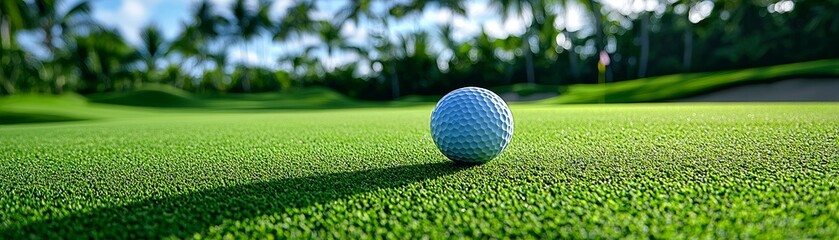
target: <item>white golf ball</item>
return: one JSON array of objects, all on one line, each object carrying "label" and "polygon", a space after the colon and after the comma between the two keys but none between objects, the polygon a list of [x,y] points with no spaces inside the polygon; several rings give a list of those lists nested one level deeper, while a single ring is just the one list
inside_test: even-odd
[{"label": "white golf ball", "polygon": [[484,163],[500,155],[510,142],[513,132],[513,119],[509,107],[499,96],[489,90],[476,87],[464,87],[453,91],[444,96],[437,104],[432,112],[430,125],[433,140],[440,151],[448,158],[455,162],[470,163]]}]

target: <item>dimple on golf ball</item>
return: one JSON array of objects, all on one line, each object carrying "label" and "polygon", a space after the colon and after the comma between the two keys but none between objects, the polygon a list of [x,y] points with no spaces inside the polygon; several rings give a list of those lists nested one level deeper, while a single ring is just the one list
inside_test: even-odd
[{"label": "dimple on golf ball", "polygon": [[513,118],[508,106],[499,96],[489,90],[476,87],[464,87],[453,91],[444,96],[437,104],[432,112],[430,125],[433,141],[441,152],[452,161],[464,163],[484,163],[500,155],[510,142],[513,132]]}]

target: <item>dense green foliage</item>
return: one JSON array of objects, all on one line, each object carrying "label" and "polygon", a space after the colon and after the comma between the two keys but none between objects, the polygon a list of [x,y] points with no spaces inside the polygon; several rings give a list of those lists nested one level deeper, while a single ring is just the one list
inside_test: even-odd
[{"label": "dense green foliage", "polygon": [[[554,0],[492,1],[486,11],[495,11],[505,18],[523,17],[526,27],[522,34],[494,38],[484,28],[480,34],[464,39],[454,38],[457,28],[450,23],[414,32],[395,32],[390,29],[400,21],[410,21],[428,11],[448,11],[453,18],[467,17],[467,1],[381,1],[377,0],[351,1],[331,19],[317,19],[318,4],[310,0],[295,1],[282,17],[270,17],[271,1],[257,1],[254,7],[242,0],[235,1],[228,6],[217,6],[208,1],[196,2],[190,19],[183,23],[184,29],[175,39],[166,39],[157,26],[149,25],[141,31],[142,43],[130,44],[114,29],[102,26],[90,17],[91,4],[85,1],[65,6],[58,0],[26,0],[0,3],[0,66],[0,95],[73,91],[85,94],[105,92],[135,91],[150,83],[168,85],[194,93],[259,92],[278,92],[315,85],[328,87],[354,98],[377,100],[396,99],[406,95],[437,95],[465,85],[492,87],[521,83],[555,85],[598,82],[597,57],[602,50],[611,56],[611,64],[603,75],[607,83],[670,74],[727,70],[833,58],[839,58],[839,49],[834,42],[839,36],[839,0],[814,1],[766,0],[744,1],[701,1],[691,0],[659,1],[641,10],[631,6],[611,7],[595,0]],[[264,51],[267,44],[297,49],[277,58],[276,63],[254,66],[231,60],[231,48],[248,52]],[[37,56],[18,44],[18,34],[36,35],[47,56]],[[581,29],[569,29],[565,24],[573,6],[581,6],[587,26]],[[342,28],[366,28],[370,40],[361,45],[352,45]],[[324,56],[352,55],[355,61],[337,63]],[[260,35],[274,37],[271,43],[253,44]],[[305,38],[318,39],[316,43],[300,46]],[[231,14],[219,14],[219,8],[227,8]],[[360,74],[359,69],[375,69],[368,74]],[[632,1],[631,5],[644,4],[648,1]]]},{"label": "dense green foliage", "polygon": [[[291,237],[337,238],[388,237],[456,237],[617,238],[631,236],[645,238],[836,238],[839,231],[839,143],[839,104],[662,104],[555,106],[512,104],[517,129],[511,144],[500,158],[482,166],[462,167],[450,163],[436,149],[427,130],[431,105],[399,109],[383,108],[326,111],[216,112],[163,111],[158,114],[132,108],[66,103],[65,109],[99,115],[99,120],[0,126],[0,239],[75,237],[125,238],[263,236],[270,233]],[[35,100],[16,99],[20,106]]]}]

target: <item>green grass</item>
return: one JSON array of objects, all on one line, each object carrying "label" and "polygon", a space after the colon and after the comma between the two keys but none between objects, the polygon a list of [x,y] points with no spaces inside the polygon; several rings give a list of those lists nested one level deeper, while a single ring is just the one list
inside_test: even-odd
[{"label": "green grass", "polygon": [[827,76],[834,77],[839,76],[839,59],[832,59],[747,69],[702,73],[678,74],[611,83],[605,85],[585,84],[570,85],[560,96],[542,101],[546,103],[596,103],[605,101],[620,103],[643,102],[662,101],[682,98],[710,92],[728,87],[798,77],[823,77]]},{"label": "green grass", "polygon": [[778,239],[801,238],[830,239],[839,235],[839,104],[697,104],[553,105],[512,104],[516,126],[512,143],[500,158],[481,166],[461,167],[448,162],[435,148],[427,128],[432,104],[403,108],[375,108],[320,111],[296,110],[250,112],[210,112],[142,109],[82,103],[62,109],[88,112],[96,121],[0,125],[0,239],[53,238],[186,238],[257,237],[274,234],[294,238],[439,238],[462,237],[485,238],[517,237],[552,238],[737,238]]}]

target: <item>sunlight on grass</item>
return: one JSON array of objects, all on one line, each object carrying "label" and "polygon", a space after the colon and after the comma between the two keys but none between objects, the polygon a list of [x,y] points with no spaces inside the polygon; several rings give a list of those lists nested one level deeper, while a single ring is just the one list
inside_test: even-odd
[{"label": "sunlight on grass", "polygon": [[[198,111],[136,112],[134,117],[103,117],[95,124],[59,123],[0,125],[0,192],[9,193],[0,199],[0,239],[67,237],[71,238],[256,237],[278,234],[295,238],[333,236],[341,238],[404,236],[501,238],[535,236],[546,238],[681,238],[691,236],[706,238],[836,238],[839,207],[838,164],[839,104],[687,104],[549,105],[513,104],[516,132],[508,149],[497,159],[485,165],[468,168],[455,167],[438,152],[427,130],[431,104],[409,108],[380,108],[315,111],[202,112]],[[93,105],[84,110],[105,112],[147,109]]]}]

